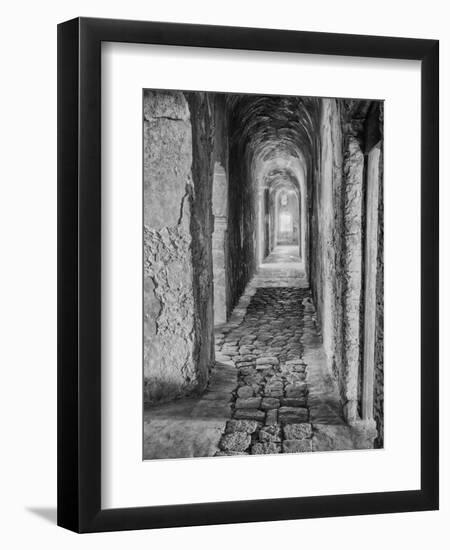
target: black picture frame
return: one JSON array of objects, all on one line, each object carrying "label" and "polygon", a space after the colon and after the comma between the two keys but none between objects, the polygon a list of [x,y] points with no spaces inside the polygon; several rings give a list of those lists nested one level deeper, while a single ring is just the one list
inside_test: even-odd
[{"label": "black picture frame", "polygon": [[[77,18],[58,25],[58,525],[77,532],[91,532],[245,522],[431,510],[438,509],[439,452],[438,441],[438,333],[439,306],[438,297],[439,193],[438,189],[439,135],[439,42],[435,40],[367,36],[154,22]],[[101,510],[101,116],[101,45],[102,41],[366,57],[421,60],[421,490],[161,506]]]}]

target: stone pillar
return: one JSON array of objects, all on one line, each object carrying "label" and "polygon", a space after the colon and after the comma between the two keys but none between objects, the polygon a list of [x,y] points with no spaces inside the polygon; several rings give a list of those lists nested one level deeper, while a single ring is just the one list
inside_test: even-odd
[{"label": "stone pillar", "polygon": [[364,166],[364,157],[356,137],[349,135],[344,156],[344,209],[343,270],[344,274],[343,289],[343,349],[344,359],[343,363],[344,371],[344,411],[347,421],[352,422],[358,419],[358,376],[360,356],[360,310],[362,291],[362,197]]},{"label": "stone pillar", "polygon": [[304,259],[304,246],[303,242],[304,236],[304,230],[302,226],[303,225],[304,217],[302,206],[302,198],[300,190],[297,195],[298,207],[298,236],[299,256],[302,262]]},{"label": "stone pillar", "polygon": [[227,319],[226,278],[226,254],[227,232],[228,218],[225,216],[215,216],[214,223],[214,231],[212,241],[213,262],[214,284],[214,324],[216,325],[225,323]]},{"label": "stone pillar", "polygon": [[225,170],[219,162],[216,162],[214,167],[213,186],[213,200],[214,230],[212,238],[213,271],[214,283],[214,322],[215,326],[226,322],[227,318],[227,267],[226,263],[227,253],[228,201],[228,184]]},{"label": "stone pillar", "polygon": [[195,315],[194,300],[195,284],[192,265],[191,205],[192,183],[192,130],[188,105],[184,95],[180,92],[146,90],[144,96],[144,309],[144,401],[150,403],[172,399],[189,393],[195,389],[202,375],[195,357]]},{"label": "stone pillar", "polygon": [[257,201],[257,253],[256,264],[258,269],[264,258],[264,253],[266,245],[265,238],[265,213],[264,192],[264,188],[258,188]]},{"label": "stone pillar", "polygon": [[272,190],[269,194],[269,254],[272,252],[276,245],[276,203],[275,205],[276,198]]},{"label": "stone pillar", "polygon": [[362,400],[362,418],[369,421],[373,419],[374,389],[375,339],[376,335],[376,288],[378,244],[378,216],[379,194],[379,170],[380,146],[378,145],[371,150],[368,156],[367,179],[366,220],[365,274],[364,332],[363,371]]}]

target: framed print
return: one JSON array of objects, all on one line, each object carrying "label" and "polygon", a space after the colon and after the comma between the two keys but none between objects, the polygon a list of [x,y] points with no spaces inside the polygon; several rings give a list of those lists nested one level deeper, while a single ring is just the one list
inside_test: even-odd
[{"label": "framed print", "polygon": [[438,508],[438,41],[426,40],[148,22],[78,18],[58,26],[58,525],[79,532],[88,532],[427,510]]}]

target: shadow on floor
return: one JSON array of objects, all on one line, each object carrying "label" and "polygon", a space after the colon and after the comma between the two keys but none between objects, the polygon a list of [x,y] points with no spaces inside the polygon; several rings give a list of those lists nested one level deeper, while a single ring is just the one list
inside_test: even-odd
[{"label": "shadow on floor", "polygon": [[35,515],[46,521],[56,525],[57,521],[57,511],[56,507],[27,507],[26,510],[30,513]]}]

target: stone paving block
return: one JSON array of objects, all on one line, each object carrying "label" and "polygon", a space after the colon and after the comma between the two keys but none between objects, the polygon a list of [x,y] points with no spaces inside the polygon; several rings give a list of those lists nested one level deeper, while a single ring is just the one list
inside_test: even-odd
[{"label": "stone paving block", "polygon": [[289,440],[298,439],[304,439],[311,438],[313,433],[312,430],[312,425],[308,423],[299,423],[297,424],[288,424],[284,426],[283,430],[285,439]]},{"label": "stone paving block", "polygon": [[251,454],[255,455],[260,454],[277,454],[281,452],[281,447],[279,444],[272,442],[257,442],[252,445],[251,450]]},{"label": "stone paving block", "polygon": [[243,376],[251,376],[254,371],[253,367],[249,366],[242,366],[244,367],[238,366],[239,370],[239,373]]},{"label": "stone paving block", "polygon": [[244,382],[248,385],[252,385],[252,384],[261,382],[264,379],[258,374],[252,374],[244,376]]},{"label": "stone paving block", "polygon": [[269,364],[264,364],[260,365],[257,365],[256,367],[257,371],[264,372],[273,371],[273,366]]},{"label": "stone paving block", "polygon": [[282,395],[283,393],[283,386],[278,386],[267,383],[266,384],[264,390],[266,394],[268,394],[276,392],[281,392]]},{"label": "stone paving block", "polygon": [[265,356],[261,357],[256,358],[256,366],[263,365],[275,365],[275,366],[279,364],[277,357],[269,356]]},{"label": "stone paving block", "polygon": [[272,442],[279,443],[281,440],[281,430],[279,426],[275,424],[261,428],[258,434],[259,440],[262,442]]},{"label": "stone paving block", "polygon": [[252,420],[236,420],[232,419],[227,422],[226,429],[226,433],[237,432],[244,432],[250,434],[254,433],[260,424],[259,422]]},{"label": "stone paving block", "polygon": [[283,390],[267,390],[267,387],[264,392],[265,397],[281,398],[283,395]]},{"label": "stone paving block", "polygon": [[239,398],[236,400],[235,407],[238,409],[257,409],[260,405],[261,401],[261,397],[249,397],[247,398]]},{"label": "stone paving block", "polygon": [[256,358],[254,354],[252,353],[245,353],[243,350],[243,348],[240,348],[240,352],[241,360],[244,361],[249,362],[253,364],[255,362]]},{"label": "stone paving block", "polygon": [[244,336],[240,339],[241,346],[243,344],[250,344],[256,339],[256,335],[250,335]]},{"label": "stone paving block", "polygon": [[266,398],[266,397],[262,399],[261,403],[260,408],[264,410],[268,410],[278,408],[280,407],[280,400],[277,398]]},{"label": "stone paving block", "polygon": [[238,349],[225,346],[223,346],[221,352],[222,350],[222,354],[226,355],[231,356],[237,355]]},{"label": "stone paving block", "polygon": [[291,369],[295,372],[304,373],[306,369],[306,366],[295,366]]},{"label": "stone paving block", "polygon": [[242,361],[238,359],[235,362],[236,367],[238,368],[241,373],[244,369],[249,372],[253,372],[254,368],[253,370],[254,365],[252,361]]},{"label": "stone paving block", "polygon": [[238,387],[237,395],[241,398],[246,398],[253,397],[254,393],[254,389],[250,385],[246,385],[239,388]]},{"label": "stone paving block", "polygon": [[282,389],[283,387],[283,381],[275,375],[271,377],[267,384],[267,389],[273,390],[277,389]]},{"label": "stone paving block", "polygon": [[244,432],[234,432],[223,435],[220,441],[220,448],[225,451],[233,451],[240,452],[244,451],[249,447],[251,440],[251,436]]},{"label": "stone paving block", "polygon": [[277,409],[273,409],[268,411],[267,411],[265,424],[268,425],[272,425],[277,424],[278,418],[278,411]]}]

